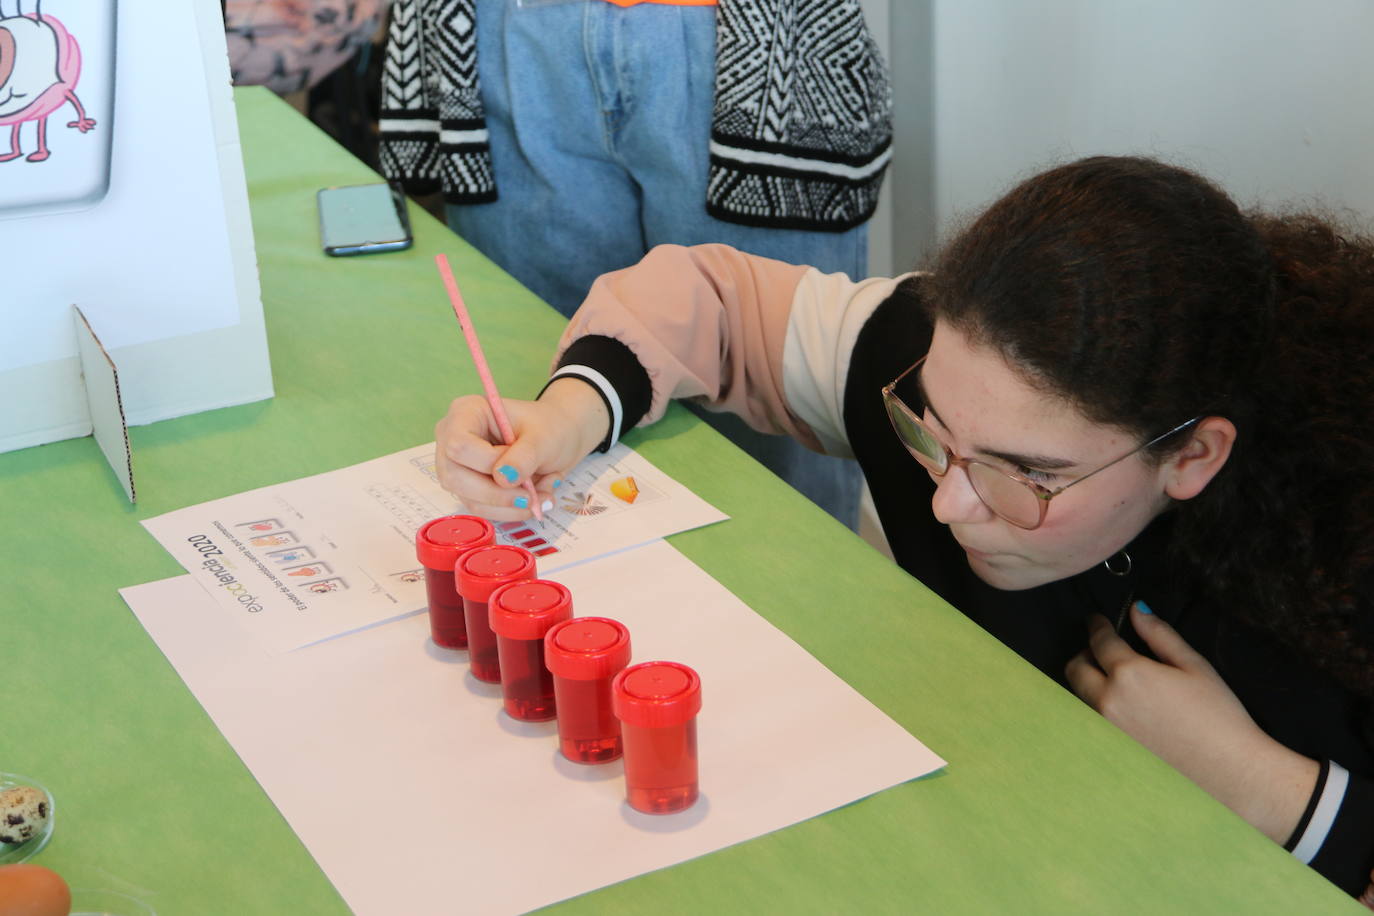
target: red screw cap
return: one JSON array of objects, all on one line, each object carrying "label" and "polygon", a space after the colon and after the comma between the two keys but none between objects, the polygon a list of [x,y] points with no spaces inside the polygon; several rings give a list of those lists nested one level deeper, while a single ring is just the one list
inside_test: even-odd
[{"label": "red screw cap", "polygon": [[519,547],[507,545],[493,545],[473,549],[461,555],[455,567],[455,588],[464,599],[479,603],[488,603],[491,594],[500,586],[512,582],[534,578],[536,574],[535,557],[528,551]]},{"label": "red screw cap", "polygon": [[489,620],[492,630],[498,635],[508,638],[526,640],[543,639],[550,628],[572,617],[572,601],[570,591],[562,584],[546,580],[526,580],[506,584],[493,591],[489,598]]},{"label": "red screw cap", "polygon": [[460,556],[468,550],[493,544],[495,539],[495,529],[489,520],[469,515],[452,515],[431,520],[421,527],[416,533],[416,549],[418,561],[427,568],[448,571],[453,569]]},{"label": "red screw cap", "polygon": [[545,636],[545,659],[550,672],[557,676],[577,680],[597,680],[613,676],[629,663],[631,656],[630,633],[625,625],[613,619],[598,617],[582,617],[569,620],[552,627]]},{"label": "red screw cap", "polygon": [[701,689],[700,678],[694,670],[680,663],[661,661],[652,661],[635,665],[625,669],[616,676],[612,684],[612,701],[614,714],[625,724],[639,727],[652,728],[682,725],[691,720],[701,709]]}]

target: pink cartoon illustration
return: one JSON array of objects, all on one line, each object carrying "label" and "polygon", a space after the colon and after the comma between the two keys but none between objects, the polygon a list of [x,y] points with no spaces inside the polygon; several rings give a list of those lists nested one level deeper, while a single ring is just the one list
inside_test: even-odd
[{"label": "pink cartoon illustration", "polygon": [[49,158],[46,129],[48,117],[70,101],[78,119],[66,125],[85,134],[96,126],[96,121],[88,117],[75,92],[81,69],[81,54],[77,41],[58,20],[41,12],[41,0],[34,0],[34,10],[26,14],[21,10],[22,0],[15,0],[14,16],[6,16],[4,0],[0,0],[0,126],[11,125],[9,152],[0,152],[0,163],[21,157],[20,130],[25,122],[36,121],[37,149],[26,157],[29,162],[41,162]]}]

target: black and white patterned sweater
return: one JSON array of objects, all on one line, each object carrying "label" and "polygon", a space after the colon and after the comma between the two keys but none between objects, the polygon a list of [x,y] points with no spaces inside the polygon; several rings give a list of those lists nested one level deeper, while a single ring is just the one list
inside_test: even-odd
[{"label": "black and white patterned sweater", "polygon": [[[716,219],[753,226],[842,232],[866,221],[876,208],[881,181],[891,155],[891,91],[881,54],[868,32],[858,0],[718,0],[714,115],[710,138],[710,168],[705,208]],[[480,88],[474,0],[394,0],[382,83],[381,162],[384,173],[417,194],[441,190],[447,203],[477,204],[495,201],[498,191],[490,153]]]}]

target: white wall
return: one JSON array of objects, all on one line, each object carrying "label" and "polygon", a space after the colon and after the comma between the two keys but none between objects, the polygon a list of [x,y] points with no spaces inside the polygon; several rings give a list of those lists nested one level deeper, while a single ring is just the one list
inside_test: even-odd
[{"label": "white wall", "polygon": [[[869,224],[869,243],[868,274],[874,276],[885,276],[893,273],[893,243],[894,225],[892,213],[892,183],[890,179],[884,181],[880,194],[878,207]],[[890,38],[891,34],[890,15],[890,0],[860,0],[868,28],[882,51],[885,60],[891,60]]]},{"label": "white wall", "polygon": [[1016,181],[1058,161],[1098,153],[1147,153],[1199,170],[1227,188],[1243,205],[1317,199],[1358,211],[1366,221],[1374,221],[1374,4],[1366,0],[1156,0],[1150,3],[1121,0],[891,0],[889,46],[896,87],[898,145],[892,174],[894,259],[899,270],[913,262],[951,215],[981,208]]}]

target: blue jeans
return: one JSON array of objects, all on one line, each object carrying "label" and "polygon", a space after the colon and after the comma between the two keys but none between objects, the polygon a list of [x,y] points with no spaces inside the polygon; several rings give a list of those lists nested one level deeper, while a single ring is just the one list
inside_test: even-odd
[{"label": "blue jeans", "polygon": [[[447,207],[448,222],[454,230],[560,312],[571,316],[598,275],[634,264],[655,244],[722,242],[747,252],[860,278],[866,275],[867,226],[836,233],[749,227],[717,220],[705,212],[710,127],[714,100],[715,7],[645,4],[624,8],[602,1],[518,3],[514,0],[477,0],[478,63],[498,195],[495,203]],[[858,472],[852,462],[815,455],[788,439],[754,433],[733,417],[702,414],[753,455],[852,528],[857,514]]]}]

